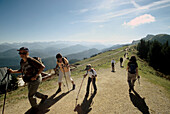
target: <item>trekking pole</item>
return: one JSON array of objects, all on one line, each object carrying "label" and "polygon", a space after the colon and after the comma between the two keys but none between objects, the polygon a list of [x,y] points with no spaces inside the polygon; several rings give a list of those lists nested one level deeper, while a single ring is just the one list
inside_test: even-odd
[{"label": "trekking pole", "polygon": [[69,89],[66,77],[64,67],[63,63],[62,65],[62,69],[63,68],[64,75],[66,82],[66,84],[69,92]]},{"label": "trekking pole", "polygon": [[92,94],[92,88],[93,80],[93,76],[91,82],[92,82],[91,87],[91,96]]},{"label": "trekking pole", "polygon": [[76,104],[77,106],[77,102],[80,91],[85,77],[83,77],[83,79],[81,83],[80,88],[77,95],[76,100]]},{"label": "trekking pole", "polygon": [[8,85],[9,77],[9,72],[7,70],[7,73],[6,73],[4,78],[3,78],[1,82],[3,82],[3,81],[7,76],[7,79],[5,91],[4,101],[3,106],[2,114],[4,114],[5,106],[6,97]]}]

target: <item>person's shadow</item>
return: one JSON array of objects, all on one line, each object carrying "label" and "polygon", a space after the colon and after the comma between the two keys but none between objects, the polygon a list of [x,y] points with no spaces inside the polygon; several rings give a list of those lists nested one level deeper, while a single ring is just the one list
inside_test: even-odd
[{"label": "person's shadow", "polygon": [[92,106],[94,102],[93,101],[94,96],[95,98],[96,93],[95,91],[87,101],[87,97],[84,97],[84,99],[82,103],[81,104],[81,105],[78,104],[74,111],[77,111],[78,114],[88,114],[92,109],[92,107],[90,106]]},{"label": "person's shadow", "polygon": [[145,102],[145,98],[140,97],[140,95],[134,90],[133,89],[134,95],[133,93],[129,93],[130,100],[131,100],[134,106],[138,108],[138,110],[139,110],[144,114],[151,114],[149,112],[149,108]]},{"label": "person's shadow", "polygon": [[[38,105],[38,109],[39,109],[37,113],[38,114],[44,114],[50,111],[50,109],[49,108],[56,103],[65,96],[69,93],[71,92],[69,91],[65,93],[63,93],[60,95],[56,97],[55,96],[59,93],[56,93],[51,96],[46,100],[45,101],[44,103]],[[29,110],[24,113],[26,114],[32,114],[31,109],[29,109]]]}]

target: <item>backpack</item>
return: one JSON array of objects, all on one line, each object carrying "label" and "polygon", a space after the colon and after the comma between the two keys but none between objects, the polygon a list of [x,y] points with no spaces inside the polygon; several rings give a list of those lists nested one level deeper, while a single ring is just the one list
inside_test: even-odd
[{"label": "backpack", "polygon": [[40,57],[31,57],[37,60],[41,63],[43,63]]},{"label": "backpack", "polygon": [[[34,64],[33,66],[29,59],[28,58],[28,63],[33,67],[34,71],[34,72],[33,76],[31,77],[23,76],[23,78],[24,82],[30,82],[31,80],[31,78],[35,75],[37,75],[35,74],[39,71],[38,70],[35,66],[34,68]],[[42,62],[42,61],[40,57],[31,57],[34,59],[40,62],[41,64]],[[22,74],[23,75],[23,71]]]},{"label": "backpack", "polygon": [[96,69],[92,68],[91,71],[93,74],[94,76],[94,71],[92,71]]},{"label": "backpack", "polygon": [[132,63],[130,65],[129,63],[129,68],[128,72],[132,74],[135,74],[136,72],[136,68],[137,68],[136,64]]}]

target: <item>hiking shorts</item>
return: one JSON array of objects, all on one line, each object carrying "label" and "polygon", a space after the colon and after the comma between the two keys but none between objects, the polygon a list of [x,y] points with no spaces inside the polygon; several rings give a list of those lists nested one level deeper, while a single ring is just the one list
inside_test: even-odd
[{"label": "hiking shorts", "polygon": [[128,79],[126,80],[136,80],[136,74],[132,74],[128,72]]},{"label": "hiking shorts", "polygon": [[[65,71],[66,79],[72,82],[73,80],[71,77],[71,72],[69,71],[70,72],[66,72]],[[63,79],[64,73],[60,70],[59,69],[59,73],[58,82],[61,83],[62,81],[62,77]]]}]

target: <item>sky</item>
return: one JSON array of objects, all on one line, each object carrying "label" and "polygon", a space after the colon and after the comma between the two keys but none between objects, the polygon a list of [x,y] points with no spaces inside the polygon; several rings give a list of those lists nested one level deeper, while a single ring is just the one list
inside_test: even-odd
[{"label": "sky", "polygon": [[94,42],[120,44],[129,43],[134,40],[138,40],[144,37],[148,34],[154,34],[152,35],[163,34],[170,34],[170,0],[0,0],[0,43],[25,42],[52,41],[83,41]]}]

